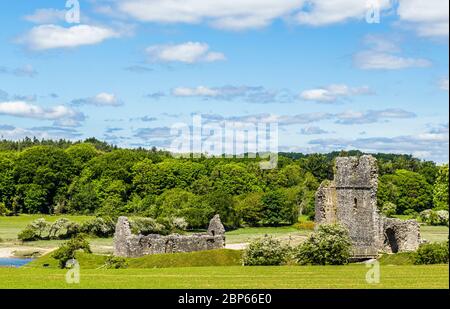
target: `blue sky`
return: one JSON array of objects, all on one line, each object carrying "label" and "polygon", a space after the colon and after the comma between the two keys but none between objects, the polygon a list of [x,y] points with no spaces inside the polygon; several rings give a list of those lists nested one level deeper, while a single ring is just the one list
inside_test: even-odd
[{"label": "blue sky", "polygon": [[[173,138],[169,129],[176,122],[192,123],[191,114],[201,114],[205,122],[233,121],[239,123],[276,121],[279,126],[279,146],[281,151],[322,152],[344,149],[359,149],[370,152],[406,153],[440,162],[448,162],[448,0],[339,0],[329,1],[307,0],[241,0],[238,4],[223,0],[92,0],[80,1],[80,24],[66,18],[67,13],[75,12],[73,6],[66,7],[66,0],[40,1],[0,2],[1,22],[0,45],[0,137],[17,140],[24,137],[82,139],[93,136],[126,147],[167,146]],[[366,17],[368,4],[380,8],[380,23],[367,23]]]}]

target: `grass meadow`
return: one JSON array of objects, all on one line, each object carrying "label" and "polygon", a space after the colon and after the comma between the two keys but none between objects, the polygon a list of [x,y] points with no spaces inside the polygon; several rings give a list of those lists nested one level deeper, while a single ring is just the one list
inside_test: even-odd
[{"label": "grass meadow", "polygon": [[449,289],[448,265],[409,265],[381,266],[381,282],[377,284],[368,284],[365,279],[367,267],[361,264],[342,266],[273,266],[255,267],[233,266],[193,267],[129,269],[80,269],[80,284],[67,284],[65,280],[66,270],[34,268],[25,268],[14,269],[8,268],[0,269],[0,288],[115,288],[137,288],[154,289],[161,288],[206,289],[210,288],[237,289],[269,288],[274,289],[287,288],[291,289],[310,288],[368,288]]}]

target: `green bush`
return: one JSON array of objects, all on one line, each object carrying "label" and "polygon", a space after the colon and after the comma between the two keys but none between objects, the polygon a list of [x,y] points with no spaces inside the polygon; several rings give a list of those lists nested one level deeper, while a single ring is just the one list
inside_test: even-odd
[{"label": "green bush", "polygon": [[42,218],[33,221],[22,230],[18,235],[18,239],[22,240],[23,241],[30,241],[44,239],[48,239],[50,230],[51,224],[46,221]]},{"label": "green bush", "polygon": [[397,206],[393,203],[389,202],[385,202],[387,203],[384,203],[381,209],[382,214],[383,214],[387,217],[392,217],[396,214],[397,208]]},{"label": "green bush", "polygon": [[437,226],[442,225],[448,225],[449,221],[449,215],[448,211],[444,210],[439,210],[435,211],[435,210],[428,209],[426,210],[421,212],[420,215],[421,221],[429,225]]},{"label": "green bush", "polygon": [[180,217],[175,217],[173,218],[172,219],[172,224],[173,228],[177,231],[184,231],[187,229],[188,225],[187,221],[184,218]]},{"label": "green bush", "polygon": [[8,209],[7,208],[3,202],[0,202],[0,216],[7,216],[11,214],[11,211]]},{"label": "green bush", "polygon": [[41,218],[41,219],[34,220],[31,224],[27,225],[18,235],[18,239],[25,241],[43,240],[54,239],[67,239],[71,238],[79,233],[81,229],[79,224],[71,221],[65,218],[61,218],[57,220],[53,223],[50,223]]},{"label": "green bush", "polygon": [[416,253],[415,260],[415,264],[444,264],[449,262],[449,253],[448,242],[443,243],[436,243],[424,244],[420,245]]},{"label": "green bush", "polygon": [[348,263],[351,253],[351,241],[347,231],[344,227],[337,225],[320,225],[317,232],[310,235],[309,238],[295,249],[295,257],[298,264],[305,265],[342,265]]},{"label": "green bush", "polygon": [[71,238],[81,232],[81,226],[77,223],[69,220],[65,218],[61,218],[56,221],[50,226],[49,233],[49,238],[52,239],[67,239]]},{"label": "green bush", "polygon": [[280,265],[286,262],[290,252],[290,248],[286,245],[283,245],[280,241],[268,236],[261,238],[257,239],[251,242],[244,252],[243,259],[244,265],[250,266],[271,265]]},{"label": "green bush", "polygon": [[112,218],[108,217],[96,217],[96,218],[86,221],[82,224],[81,229],[82,232],[93,236],[101,237],[105,238],[113,236],[115,229],[115,223]]},{"label": "green bush", "polygon": [[156,220],[152,218],[134,218],[131,222],[131,228],[133,233],[136,234],[148,235],[151,234],[162,234],[165,229],[164,225],[160,224],[161,223],[156,222]]},{"label": "green bush", "polygon": [[24,241],[31,241],[38,240],[39,238],[35,230],[28,226],[26,228],[21,231],[18,235],[18,239]]},{"label": "green bush", "polygon": [[105,267],[108,269],[122,269],[127,268],[128,264],[125,258],[121,257],[112,256],[108,256],[105,262]]},{"label": "green bush", "polygon": [[60,246],[52,255],[54,259],[58,260],[60,268],[65,268],[67,261],[75,258],[75,254],[77,250],[82,250],[87,253],[92,253],[90,248],[89,243],[81,233],[75,237],[67,241]]}]

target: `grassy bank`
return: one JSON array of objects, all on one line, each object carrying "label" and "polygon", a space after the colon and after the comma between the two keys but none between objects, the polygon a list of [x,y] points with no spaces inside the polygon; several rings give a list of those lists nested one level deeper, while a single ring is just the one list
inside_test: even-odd
[{"label": "grassy bank", "polygon": [[[217,266],[238,266],[242,264],[241,259],[242,251],[237,250],[219,249],[215,250],[197,252],[166,254],[161,254],[149,255],[137,258],[127,258],[128,269],[137,268],[159,268],[182,267]],[[88,254],[81,252],[77,252],[76,258],[82,269],[94,269],[104,267],[107,256],[102,255]],[[58,269],[58,262],[50,256],[52,254],[47,254],[28,264],[26,268],[43,268]]]}]

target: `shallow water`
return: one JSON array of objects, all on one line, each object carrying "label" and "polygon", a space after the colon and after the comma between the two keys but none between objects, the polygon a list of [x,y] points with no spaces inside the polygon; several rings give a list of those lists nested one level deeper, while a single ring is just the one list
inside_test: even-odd
[{"label": "shallow water", "polygon": [[34,259],[15,258],[0,258],[0,267],[19,267],[24,265],[32,261]]}]

